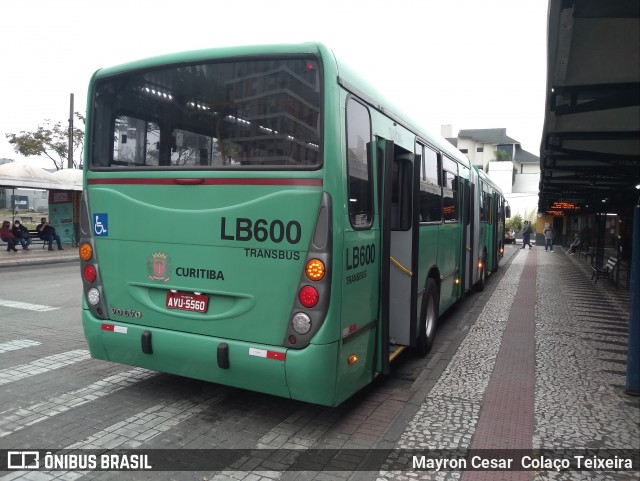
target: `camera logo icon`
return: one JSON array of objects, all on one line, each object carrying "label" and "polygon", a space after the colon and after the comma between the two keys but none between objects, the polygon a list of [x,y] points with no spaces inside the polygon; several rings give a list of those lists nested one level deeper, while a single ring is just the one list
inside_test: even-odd
[{"label": "camera logo icon", "polygon": [[39,469],[40,464],[39,459],[40,453],[37,451],[7,451],[7,469],[15,469],[30,470]]}]

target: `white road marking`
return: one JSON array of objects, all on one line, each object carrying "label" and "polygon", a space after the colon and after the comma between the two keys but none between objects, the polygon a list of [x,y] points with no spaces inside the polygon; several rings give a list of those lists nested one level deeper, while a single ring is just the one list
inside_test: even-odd
[{"label": "white road marking", "polygon": [[90,358],[88,350],[74,350],[45,357],[29,363],[13,367],[8,369],[0,370],[0,385],[6,384],[50,371],[82,361],[86,360]]},{"label": "white road marking", "polygon": [[0,413],[0,438],[11,434],[24,428],[49,419],[54,416],[108,395],[151,377],[158,373],[141,368],[136,368],[129,371],[119,373],[100,380],[80,389],[65,393],[42,402],[34,403],[25,407],[11,409]]},{"label": "white road marking", "polygon": [[[81,441],[61,448],[65,450],[80,449],[129,449],[136,448],[143,443],[168,430],[224,399],[225,392],[220,393],[214,390],[212,396],[203,400],[182,399],[178,401],[157,404],[139,413],[106,428]],[[38,481],[47,481],[55,479],[66,480],[76,480],[88,472],[86,471],[37,471]],[[28,475],[28,471],[16,471],[0,478],[0,481],[23,479]]]},{"label": "white road marking", "polygon": [[59,307],[55,307],[44,305],[34,304],[15,301],[0,299],[0,306],[4,306],[18,309],[22,309],[40,312],[44,312],[59,309]]},{"label": "white road marking", "polygon": [[18,340],[14,340],[0,343],[0,353],[17,350],[29,347],[33,347],[41,344],[40,342],[24,339],[20,339]]}]

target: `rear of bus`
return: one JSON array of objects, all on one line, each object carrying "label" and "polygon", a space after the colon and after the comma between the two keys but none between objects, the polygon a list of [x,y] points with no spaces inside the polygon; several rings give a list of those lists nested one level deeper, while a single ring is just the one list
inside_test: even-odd
[{"label": "rear of bus", "polygon": [[338,328],[327,320],[329,316],[332,272],[332,200],[323,187],[323,76],[324,66],[318,45],[293,49],[250,50],[236,49],[203,51],[169,56],[98,71],[92,79],[88,103],[84,196],[81,209],[81,273],[83,281],[83,326],[92,357],[322,404],[335,404],[335,380]]}]

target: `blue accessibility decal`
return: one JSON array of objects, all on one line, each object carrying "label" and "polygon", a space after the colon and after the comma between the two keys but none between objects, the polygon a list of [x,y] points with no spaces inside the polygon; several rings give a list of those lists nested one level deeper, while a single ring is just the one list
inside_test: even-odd
[{"label": "blue accessibility decal", "polygon": [[94,225],[93,229],[95,236],[108,236],[108,213],[97,213],[93,215]]}]

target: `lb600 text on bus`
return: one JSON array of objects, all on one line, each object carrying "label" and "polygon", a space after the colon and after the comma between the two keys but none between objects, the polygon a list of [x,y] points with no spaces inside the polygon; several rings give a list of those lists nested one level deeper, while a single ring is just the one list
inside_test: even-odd
[{"label": "lb600 text on bus", "polygon": [[235,229],[228,233],[227,230],[227,218],[222,216],[220,228],[221,234],[221,239],[225,240],[248,241],[255,240],[258,242],[264,242],[269,241],[277,244],[282,242],[286,239],[289,244],[297,244],[301,238],[301,226],[299,222],[295,221],[291,221],[285,222],[277,219],[269,222],[265,219],[258,219],[254,221],[248,218],[235,218]]}]

